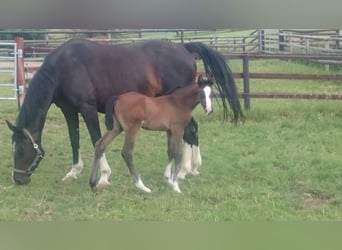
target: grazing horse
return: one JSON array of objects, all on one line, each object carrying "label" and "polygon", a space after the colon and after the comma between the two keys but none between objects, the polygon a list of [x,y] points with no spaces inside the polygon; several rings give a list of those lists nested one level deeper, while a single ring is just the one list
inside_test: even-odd
[{"label": "grazing horse", "polygon": [[[201,43],[192,43],[180,44],[159,40],[144,41],[127,45],[107,45],[81,39],[72,39],[63,44],[46,56],[43,63],[29,84],[28,90],[15,125],[7,121],[8,126],[13,132],[12,136],[14,165],[12,171],[13,181],[17,184],[26,184],[30,182],[30,177],[45,154],[41,144],[42,133],[49,108],[54,103],[60,108],[66,120],[72,149],[73,164],[71,169],[62,180],[72,180],[77,178],[83,167],[80,150],[79,139],[79,119],[78,112],[83,117],[91,138],[93,145],[101,138],[101,134],[98,116],[98,112],[105,113],[105,100],[112,96],[117,96],[130,91],[135,91],[148,96],[160,96],[168,94],[180,87],[184,87],[193,82],[196,76],[196,58],[202,59],[207,76],[214,79],[222,101],[224,120],[229,116],[229,105],[232,115],[232,120],[237,121],[243,116],[235,83],[230,69],[221,54]],[[197,128],[195,120],[191,119],[185,131],[184,140],[195,148],[198,144]],[[102,177],[108,179],[111,171],[104,154],[100,160]]]},{"label": "grazing horse", "polygon": [[[111,108],[106,108],[106,126],[110,128],[104,135],[95,145],[95,151],[91,175],[89,181],[90,186],[94,191],[102,187],[101,179],[96,185],[99,162],[106,148],[113,139],[123,131],[125,134],[124,144],[121,153],[134,180],[136,187],[146,192],[151,192],[151,190],[145,186],[133,162],[133,151],[135,144],[137,134],[141,128],[158,131],[167,131],[167,142],[168,147],[167,151],[170,169],[170,173],[165,173],[169,183],[176,192],[181,192],[178,185],[178,174],[182,158],[182,140],[185,128],[191,120],[191,112],[200,102],[208,115],[212,112],[211,91],[212,81],[204,81],[200,76],[198,82],[176,90],[169,95],[155,97],[151,97],[135,92],[129,92],[119,96],[109,99],[111,103],[106,104]],[[111,111],[114,104],[114,112]]]}]

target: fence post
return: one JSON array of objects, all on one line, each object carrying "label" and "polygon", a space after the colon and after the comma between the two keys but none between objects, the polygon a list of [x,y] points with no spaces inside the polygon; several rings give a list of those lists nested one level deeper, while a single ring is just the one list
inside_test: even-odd
[{"label": "fence post", "polygon": [[245,109],[250,110],[250,95],[249,78],[249,61],[248,54],[244,54],[242,58],[243,66],[243,86],[244,90],[243,94],[244,100]]},{"label": "fence post", "polygon": [[279,50],[280,52],[284,52],[285,50],[285,37],[283,31],[284,30],[279,30]]},{"label": "fence post", "polygon": [[265,43],[265,31],[264,29],[260,29],[258,30],[259,40],[259,52],[266,52]]},{"label": "fence post", "polygon": [[[340,49],[341,48],[340,45],[340,40],[336,40],[336,49]],[[340,30],[336,30],[336,37],[340,37]]]},{"label": "fence post", "polygon": [[[326,40],[325,47],[326,53],[329,54],[330,45],[328,40],[327,42]],[[328,72],[329,72],[330,68],[330,64],[327,62],[325,65],[325,71]]]},{"label": "fence post", "polygon": [[16,53],[17,59],[17,84],[16,82],[17,91],[18,109],[20,109],[23,103],[25,97],[26,91],[25,75],[24,62],[24,41],[23,37],[15,37],[15,41],[17,45],[17,49]]}]

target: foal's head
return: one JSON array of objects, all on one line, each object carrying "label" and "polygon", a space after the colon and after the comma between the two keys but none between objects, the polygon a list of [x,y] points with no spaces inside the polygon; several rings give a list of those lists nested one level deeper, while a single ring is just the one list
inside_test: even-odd
[{"label": "foal's head", "polygon": [[213,81],[210,79],[203,79],[202,75],[201,74],[198,78],[197,82],[201,89],[200,94],[200,103],[208,116],[210,114],[213,112],[212,99],[212,89]]}]

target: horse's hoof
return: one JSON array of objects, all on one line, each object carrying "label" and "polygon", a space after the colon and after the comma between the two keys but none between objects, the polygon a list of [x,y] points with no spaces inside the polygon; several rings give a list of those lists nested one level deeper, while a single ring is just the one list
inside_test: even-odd
[{"label": "horse's hoof", "polygon": [[146,187],[146,188],[143,189],[139,188],[142,190],[147,193],[151,193],[152,192],[151,189],[150,189]]},{"label": "horse's hoof", "polygon": [[97,191],[98,190],[102,190],[111,184],[109,183],[111,182],[105,181],[101,181],[103,182],[98,182],[96,186]]},{"label": "horse's hoof", "polygon": [[147,193],[151,193],[151,189],[150,189],[144,185],[141,179],[139,179],[135,184],[136,187],[143,191]]},{"label": "horse's hoof", "polygon": [[67,183],[72,182],[77,179],[77,177],[70,175],[66,174],[68,175],[64,176],[61,180],[63,180],[61,181]]},{"label": "horse's hoof", "polygon": [[184,180],[186,176],[187,172],[185,170],[181,169],[178,174],[177,177],[179,179]]},{"label": "horse's hoof", "polygon": [[172,186],[174,191],[178,193],[181,193],[181,189],[180,191],[178,184],[173,184]]},{"label": "horse's hoof", "polygon": [[200,172],[196,170],[193,171],[189,173],[192,174],[190,175],[196,176],[200,175]]}]

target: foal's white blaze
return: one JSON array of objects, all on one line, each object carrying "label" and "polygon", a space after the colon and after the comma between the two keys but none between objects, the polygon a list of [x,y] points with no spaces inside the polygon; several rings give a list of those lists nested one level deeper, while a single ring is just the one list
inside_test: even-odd
[{"label": "foal's white blaze", "polygon": [[209,114],[213,111],[212,106],[212,102],[210,97],[211,95],[211,88],[208,86],[207,86],[203,88],[204,94],[205,92],[206,105],[205,110],[207,114]]}]

